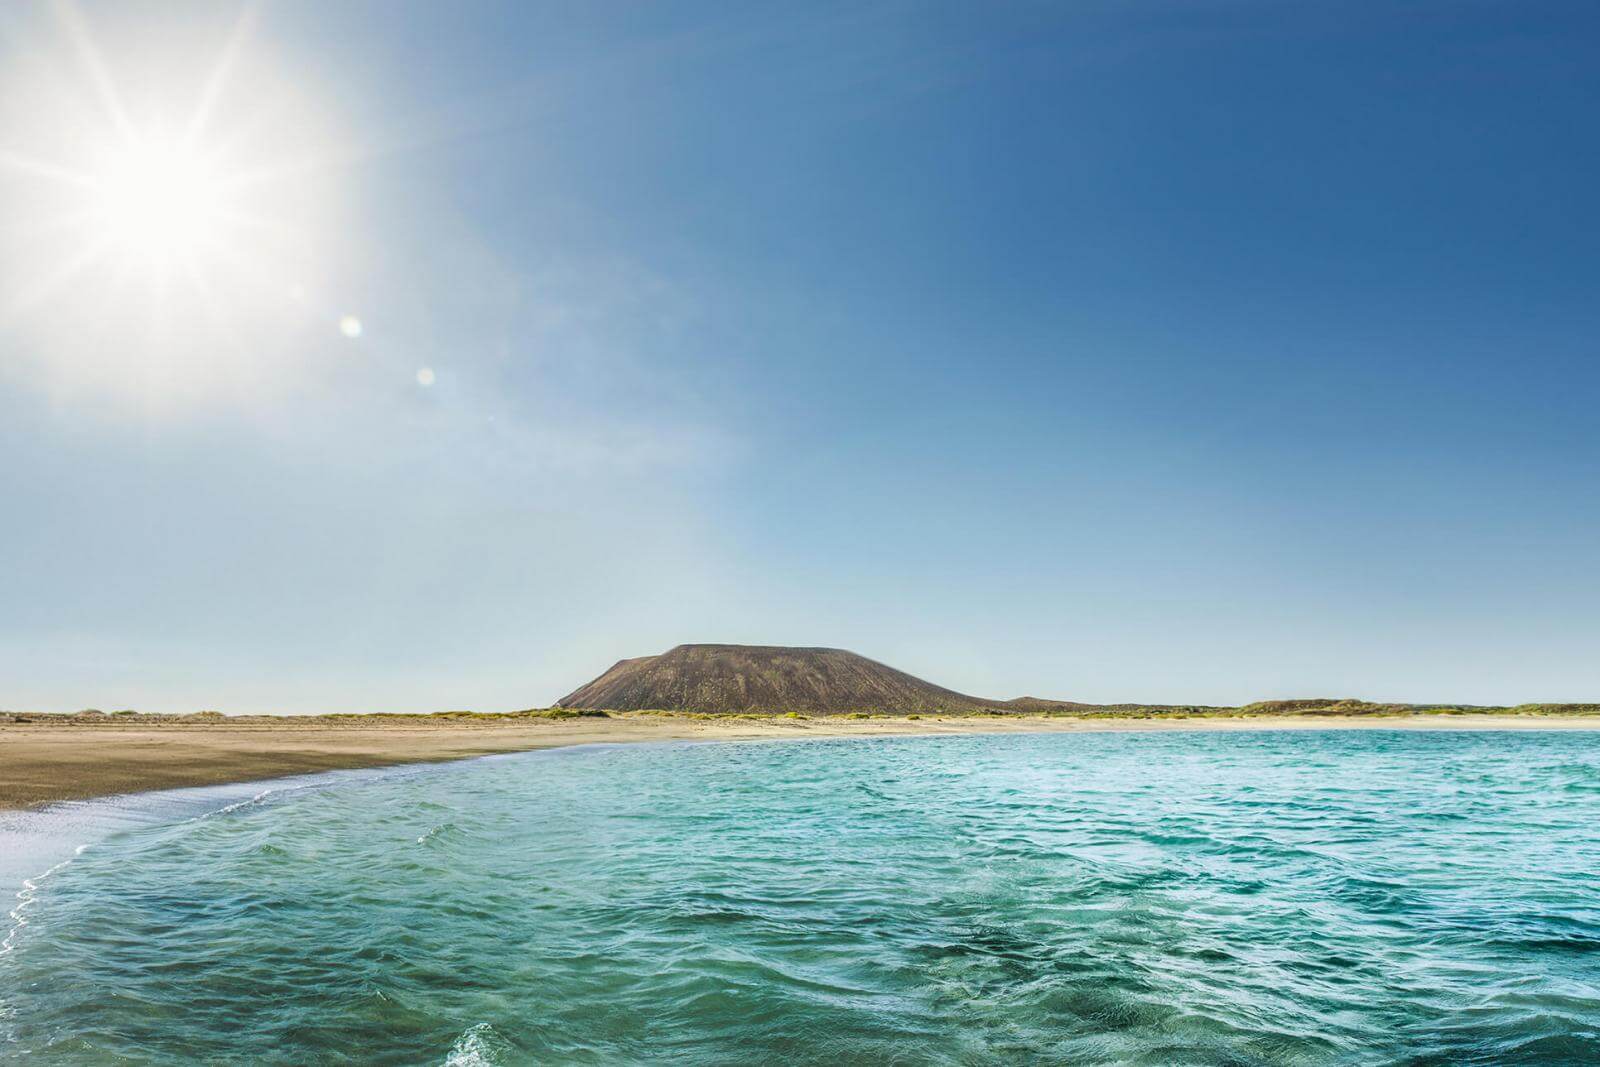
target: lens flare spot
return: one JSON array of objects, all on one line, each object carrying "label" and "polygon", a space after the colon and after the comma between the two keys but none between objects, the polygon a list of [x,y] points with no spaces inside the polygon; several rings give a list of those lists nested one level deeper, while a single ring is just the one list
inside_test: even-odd
[{"label": "lens flare spot", "polygon": [[436,379],[435,373],[430,367],[422,367],[416,373],[416,380],[419,385],[425,387],[430,387],[435,383]]},{"label": "lens flare spot", "polygon": [[359,338],[363,332],[363,325],[360,319],[352,315],[344,315],[339,322],[339,330],[344,337],[352,339]]}]

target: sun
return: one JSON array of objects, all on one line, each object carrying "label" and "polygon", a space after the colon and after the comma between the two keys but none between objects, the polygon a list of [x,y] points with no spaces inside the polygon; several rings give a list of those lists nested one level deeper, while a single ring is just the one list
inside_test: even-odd
[{"label": "sun", "polygon": [[105,52],[70,3],[63,10],[70,62],[45,68],[48,75],[4,85],[5,94],[29,105],[0,109],[0,170],[18,182],[31,179],[34,189],[15,187],[15,200],[31,197],[49,206],[44,212],[25,209],[47,247],[30,250],[31,261],[57,264],[54,288],[84,288],[92,274],[109,275],[130,298],[168,299],[179,272],[215,297],[231,282],[229,261],[258,273],[274,267],[278,249],[267,246],[275,225],[291,219],[295,208],[260,177],[282,168],[275,151],[301,152],[305,145],[259,126],[257,101],[283,98],[277,86],[260,83],[238,84],[252,22],[247,12],[235,22],[215,57],[156,54],[130,39]]},{"label": "sun", "polygon": [[357,251],[342,213],[349,170],[359,153],[333,124],[326,96],[255,34],[255,5],[237,13],[193,11],[113,22],[102,41],[70,1],[64,0],[38,28],[26,61],[0,66],[0,345],[14,374],[40,370],[54,383],[105,391],[135,400],[142,409],[199,402],[231,389],[246,397],[294,380],[293,371],[313,357],[309,336],[338,337],[349,306],[336,290]]},{"label": "sun", "polygon": [[217,244],[228,226],[227,184],[214,161],[190,145],[158,137],[136,137],[109,158],[102,172],[92,177],[93,224],[111,254],[127,265],[164,271],[180,265],[195,267]]}]

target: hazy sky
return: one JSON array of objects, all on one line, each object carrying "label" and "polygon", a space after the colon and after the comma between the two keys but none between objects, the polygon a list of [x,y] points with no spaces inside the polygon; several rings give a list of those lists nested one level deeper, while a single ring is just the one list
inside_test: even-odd
[{"label": "hazy sky", "polygon": [[1273,2],[433,4],[6,4],[0,19],[0,708],[180,710],[498,710],[548,704],[619,658],[702,641],[843,646],[960,690],[998,697],[1217,702],[1318,695],[1487,702],[1600,699],[1600,140],[1600,12],[1593,4]]}]

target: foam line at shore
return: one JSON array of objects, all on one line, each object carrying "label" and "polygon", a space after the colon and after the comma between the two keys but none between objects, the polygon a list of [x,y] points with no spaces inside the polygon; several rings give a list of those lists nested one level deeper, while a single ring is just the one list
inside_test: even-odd
[{"label": "foam line at shore", "polygon": [[0,893],[20,886],[18,907],[12,911],[7,936],[12,936],[25,917],[18,914],[45,880],[69,864],[86,849],[119,832],[227,813],[264,800],[273,794],[410,769],[400,766],[331,771],[266,780],[142,792],[78,801],[61,801],[38,809],[0,810]]},{"label": "foam line at shore", "polygon": [[19,914],[43,883],[84,851],[114,834],[138,829],[224,815],[302,789],[325,788],[346,782],[421,773],[467,761],[493,761],[617,747],[603,742],[486,755],[459,760],[340,769],[261,780],[130,793],[84,800],[59,801],[39,808],[0,811],[0,895],[2,901],[16,888],[18,903],[10,911],[0,946],[8,943],[25,917]]}]

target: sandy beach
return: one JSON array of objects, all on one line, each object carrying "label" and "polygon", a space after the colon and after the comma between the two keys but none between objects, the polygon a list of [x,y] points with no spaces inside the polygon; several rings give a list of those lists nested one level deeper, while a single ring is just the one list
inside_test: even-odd
[{"label": "sandy beach", "polygon": [[236,722],[86,723],[67,719],[0,724],[0,809],[32,808],[55,802],[153,790],[248,781],[321,771],[460,759],[490,754],[585,744],[693,740],[751,740],[1052,732],[1203,730],[1460,729],[1567,730],[1600,728],[1600,716],[1426,715],[1392,717],[1266,716],[1239,718],[1116,719],[1018,716],[1005,718],[983,717],[752,719],[698,719],[676,716],[628,715],[609,718],[481,720],[466,724],[418,716],[333,720],[254,717]]}]

